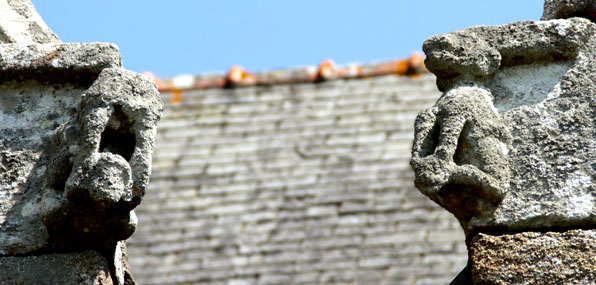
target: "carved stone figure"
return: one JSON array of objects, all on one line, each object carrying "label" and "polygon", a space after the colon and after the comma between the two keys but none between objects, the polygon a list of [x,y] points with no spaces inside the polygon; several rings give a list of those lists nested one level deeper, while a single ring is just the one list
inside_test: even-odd
[{"label": "carved stone figure", "polygon": [[416,132],[411,164],[416,173],[416,185],[421,191],[453,213],[459,219],[467,234],[479,231],[510,231],[534,229],[561,228],[596,224],[595,187],[592,181],[596,180],[596,109],[594,49],[596,25],[588,20],[580,18],[558,20],[518,22],[501,26],[481,26],[431,38],[424,43],[427,68],[437,75],[437,86],[445,93],[432,108],[421,112],[416,122]]},{"label": "carved stone figure", "polygon": [[[25,266],[44,268],[50,260],[59,268],[68,268],[74,262],[81,268],[103,268],[96,258],[105,258],[108,271],[92,273],[103,281],[107,275],[116,284],[131,284],[132,278],[126,268],[124,241],[134,232],[137,221],[133,210],[141,201],[149,180],[154,137],[162,106],[155,84],[148,77],[123,69],[117,46],[102,43],[76,44],[61,43],[49,29],[26,29],[21,26],[0,21],[0,149],[0,264],[9,270],[0,270],[0,280],[17,283],[35,282],[29,278],[45,278],[15,269]],[[0,0],[0,9],[8,9],[5,15],[20,15],[25,26],[45,26],[29,1]],[[64,276],[54,280],[49,276],[48,282],[64,284],[75,281]]]},{"label": "carved stone figure", "polygon": [[466,234],[470,259],[467,266],[451,284],[534,284],[593,283],[594,235],[596,220],[596,36],[596,0],[546,0],[542,21],[527,21],[498,26],[480,26],[430,38],[424,44],[427,68],[437,76],[437,85],[444,93],[434,106],[420,113],[416,122],[411,164],[416,174],[415,186],[458,218]]},{"label": "carved stone figure", "polygon": [[465,226],[472,217],[489,219],[496,205],[502,200],[508,186],[509,171],[507,163],[507,156],[509,149],[510,138],[501,118],[493,106],[493,99],[490,90],[479,86],[463,84],[446,92],[432,108],[422,111],[416,120],[414,149],[412,159],[412,165],[417,173],[416,186],[432,199],[453,213]]}]

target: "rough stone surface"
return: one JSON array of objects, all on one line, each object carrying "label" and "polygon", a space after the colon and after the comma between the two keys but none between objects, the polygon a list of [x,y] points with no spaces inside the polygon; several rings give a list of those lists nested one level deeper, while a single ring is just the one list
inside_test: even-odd
[{"label": "rough stone surface", "polygon": [[58,254],[60,253],[29,256],[0,257],[0,284],[53,284],[76,285],[84,284],[101,285],[109,285],[113,284],[107,260],[100,254],[94,251],[86,251],[78,253],[74,253]]},{"label": "rough stone surface", "polygon": [[[28,278],[27,274],[46,280],[42,275],[33,274],[35,264],[54,258],[53,252],[61,252],[56,262],[62,262],[65,281],[49,276],[48,282],[52,284],[106,283],[133,284],[124,243],[136,228],[137,220],[132,209],[139,204],[148,184],[156,125],[162,110],[162,104],[155,85],[150,78],[122,69],[118,48],[112,44],[63,44],[45,25],[28,0],[0,0],[0,100],[0,255],[8,263],[0,267],[3,272],[21,272],[13,278]],[[103,282],[75,265],[80,263],[94,271],[93,262],[109,271]],[[95,260],[83,260],[88,257],[77,253],[85,250],[93,250],[101,255],[102,263]],[[32,283],[30,279],[0,279],[0,281],[10,280],[10,284]]]},{"label": "rough stone surface", "polygon": [[475,237],[471,243],[470,250],[472,273],[474,284],[593,284],[596,279],[596,230],[572,230],[565,232],[549,232],[543,233],[533,232],[496,236],[481,234]]},{"label": "rough stone surface", "polygon": [[558,19],[562,19],[574,17],[583,17],[591,20],[592,21],[596,21],[596,1],[592,0],[546,0],[544,5],[544,9],[543,14],[541,19],[544,20]]},{"label": "rough stone surface", "polygon": [[[98,248],[129,237],[136,224],[136,218],[131,211],[140,201],[148,181],[153,138],[161,106],[154,84],[146,77],[118,68],[105,68],[98,74],[94,72],[99,66],[88,61],[62,60],[39,63],[56,49],[42,49],[43,53],[20,52],[25,48],[12,50],[17,54],[36,57],[24,57],[21,62],[36,62],[35,69],[41,71],[28,73],[25,64],[11,65],[11,61],[3,61],[0,77],[12,78],[17,73],[20,77],[2,83],[3,98],[0,106],[2,126],[0,130],[1,160],[0,191],[0,255],[24,254],[44,248],[87,248],[92,245]],[[57,58],[84,57],[105,67],[118,64],[111,45],[98,44],[76,45],[60,44],[60,50],[77,50],[69,55],[57,53]],[[73,70],[79,70],[78,77],[71,77],[72,82],[49,83],[51,78],[61,78],[64,73],[70,74]],[[107,56],[99,56],[107,50]],[[91,86],[80,85],[93,82]]]},{"label": "rough stone surface", "polygon": [[132,209],[140,203],[149,179],[154,134],[162,106],[153,82],[144,76],[119,68],[120,57],[115,46],[107,44],[50,44],[25,47],[11,44],[0,46],[0,75],[4,80],[0,87],[3,95],[0,101],[0,147],[0,255],[25,255],[41,251],[65,251],[91,249],[98,250],[114,263],[110,265],[119,284],[132,278],[125,278],[125,263],[120,260],[125,253],[116,243],[129,237],[136,227],[137,219]]},{"label": "rough stone surface", "polygon": [[[420,110],[432,105],[441,93],[436,89],[434,76],[427,74],[417,78],[392,75],[316,83],[282,84],[241,88],[215,88],[185,91],[180,94],[161,92],[166,107],[157,132],[151,180],[142,204],[135,209],[140,221],[136,233],[127,241],[131,267],[138,284],[448,284],[466,264],[467,256],[463,233],[456,219],[416,190],[413,184],[413,172],[409,166],[414,120]],[[183,99],[179,104],[171,101],[178,95]]]},{"label": "rough stone surface", "polygon": [[[78,76],[86,75],[85,72],[99,73],[106,68],[121,68],[121,57],[118,49],[116,45],[108,43],[49,43],[26,46],[15,44],[0,44],[0,70],[4,76],[23,77],[23,78],[34,77],[48,81],[65,81],[59,77],[66,75],[74,76],[75,72],[83,73]],[[70,77],[65,78],[74,81]]]},{"label": "rough stone surface", "polygon": [[0,17],[0,43],[14,43],[22,45],[26,45],[46,43],[55,43],[60,42],[59,38],[53,33],[38,14],[32,4],[29,0],[0,0],[0,10],[2,13],[2,17]]},{"label": "rough stone surface", "polygon": [[586,19],[573,18],[568,20],[530,21],[490,27],[476,27],[430,38],[424,44],[428,69],[437,75],[437,85],[445,92],[435,106],[420,113],[416,121],[416,131],[411,164],[416,173],[416,185],[421,191],[456,215],[468,234],[476,230],[510,231],[553,228],[571,228],[596,224],[595,189],[596,168],[596,105],[595,35],[596,25]]}]

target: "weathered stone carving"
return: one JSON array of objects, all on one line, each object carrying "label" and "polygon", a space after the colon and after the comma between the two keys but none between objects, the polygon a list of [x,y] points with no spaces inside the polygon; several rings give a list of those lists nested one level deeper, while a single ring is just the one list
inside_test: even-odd
[{"label": "weathered stone carving", "polygon": [[596,224],[595,189],[593,182],[596,178],[596,106],[594,56],[595,25],[586,19],[574,18],[561,20],[519,22],[501,26],[486,27],[482,26],[433,37],[424,43],[427,68],[437,75],[437,84],[444,94],[433,107],[420,113],[416,123],[416,133],[412,156],[412,166],[416,173],[416,185],[425,194],[455,214],[468,234],[476,230],[514,231],[524,229],[564,228]]},{"label": "weathered stone carving", "polygon": [[[110,274],[116,284],[124,284],[126,272],[123,257],[126,253],[123,241],[133,233],[137,223],[133,208],[140,203],[149,179],[154,137],[162,106],[155,84],[148,77],[125,70],[121,66],[119,50],[114,45],[101,43],[79,44],[47,43],[54,40],[24,44],[20,37],[13,42],[0,44],[0,167],[0,264],[20,264],[14,256],[41,255],[58,252],[64,253],[94,250],[108,260]],[[24,11],[35,12],[29,1],[7,1],[13,7],[24,7]],[[9,34],[15,30],[0,21],[0,26]],[[39,257],[40,264],[51,259]],[[68,256],[57,256],[62,260],[70,260]],[[36,258],[28,258],[27,263],[35,262]]]},{"label": "weathered stone carving", "polygon": [[495,207],[502,199],[506,191],[509,175],[507,158],[509,135],[499,115],[492,105],[492,94],[487,88],[462,85],[448,91],[438,101],[434,107],[421,112],[416,121],[415,131],[416,131],[412,164],[417,173],[416,184],[424,193],[453,213],[461,221],[468,221],[472,218],[489,218]]},{"label": "weathered stone carving", "polygon": [[592,21],[596,19],[596,0],[546,0],[543,21],[528,21],[490,27],[475,27],[431,38],[424,43],[427,68],[437,75],[437,85],[444,93],[433,107],[420,113],[416,122],[416,132],[411,164],[416,173],[416,185],[424,193],[450,211],[458,218],[466,234],[470,260],[467,266],[451,284],[570,284],[594,282],[594,232],[590,229],[596,226],[596,104],[596,26]]},{"label": "weathered stone carving", "polygon": [[45,44],[34,46],[0,45],[0,77],[4,80],[0,86],[3,96],[0,103],[2,126],[0,130],[0,170],[0,191],[2,203],[0,207],[0,255],[22,255],[36,252],[93,249],[103,253],[115,251],[118,241],[128,238],[136,227],[136,218],[132,209],[139,204],[148,182],[155,129],[162,107],[155,86],[148,78],[120,68],[120,60],[116,46],[105,44]]},{"label": "weathered stone carving", "polygon": [[[136,226],[136,218],[132,209],[139,204],[148,182],[155,127],[160,115],[161,104],[157,96],[152,82],[148,81],[144,76],[118,68],[107,68],[102,71],[92,85],[82,94],[75,119],[59,127],[51,145],[53,154],[49,164],[64,166],[48,168],[46,179],[44,198],[51,197],[53,207],[43,212],[43,221],[55,246],[61,248],[86,247],[90,244],[101,245],[112,245],[127,238],[133,233]],[[55,193],[63,193],[64,197],[54,198]]]}]

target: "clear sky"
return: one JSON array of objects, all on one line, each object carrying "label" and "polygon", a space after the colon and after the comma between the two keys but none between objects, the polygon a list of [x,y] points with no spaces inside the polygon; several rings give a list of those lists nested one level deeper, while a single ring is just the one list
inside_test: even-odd
[{"label": "clear sky", "polygon": [[347,0],[260,0],[240,1],[218,0],[209,1],[195,0],[171,0],[167,1],[143,0],[32,0],[41,16],[63,42],[112,42],[118,45],[122,54],[124,67],[139,72],[150,71],[160,77],[170,77],[181,74],[200,74],[208,72],[225,72],[231,65],[240,65],[253,71],[314,65],[325,59],[331,58],[337,63],[367,62],[408,57],[413,51],[421,50],[422,42],[430,36],[478,25],[496,25],[522,20],[538,20],[542,14],[543,0],[501,0],[497,1],[461,0],[369,0],[365,1]]}]

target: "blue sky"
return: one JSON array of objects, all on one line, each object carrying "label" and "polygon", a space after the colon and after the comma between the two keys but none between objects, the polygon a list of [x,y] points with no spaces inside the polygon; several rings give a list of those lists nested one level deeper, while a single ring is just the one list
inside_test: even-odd
[{"label": "blue sky", "polygon": [[287,1],[273,0],[231,1],[172,0],[168,1],[110,0],[83,1],[79,0],[32,0],[44,20],[64,42],[112,42],[119,45],[125,67],[137,72],[150,71],[160,77],[170,77],[181,74],[200,74],[208,72],[225,72],[231,65],[240,65],[250,70],[266,70],[318,64],[322,60],[330,58],[339,64],[375,61],[408,57],[413,51],[420,50],[423,40],[434,35],[478,25],[496,25],[522,20],[538,20],[542,12],[543,0],[509,0],[489,1],[467,0],[430,0],[426,1],[378,0],[357,1],[353,0],[319,0]]}]

